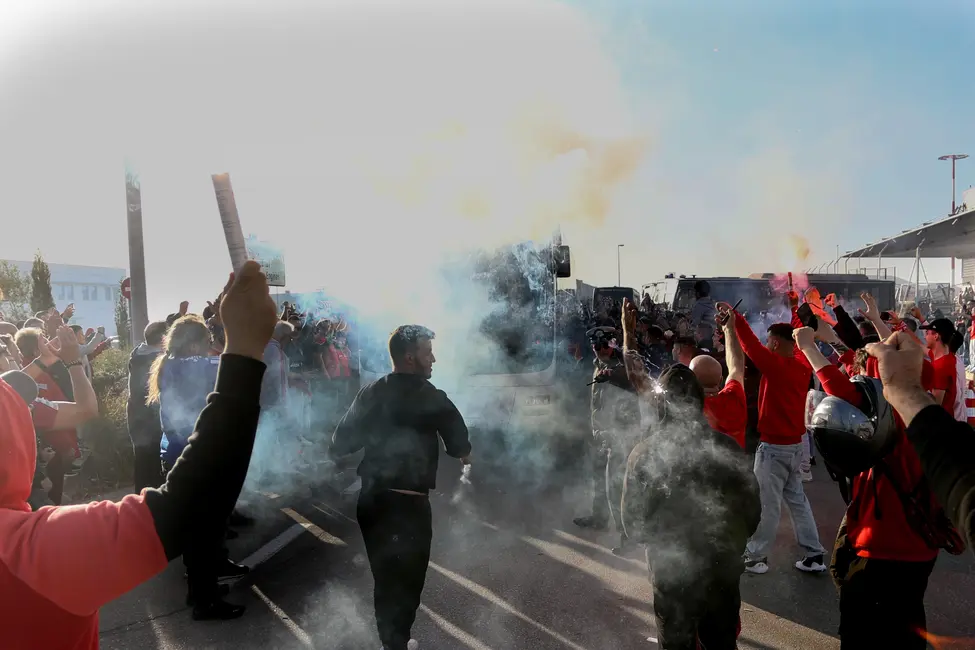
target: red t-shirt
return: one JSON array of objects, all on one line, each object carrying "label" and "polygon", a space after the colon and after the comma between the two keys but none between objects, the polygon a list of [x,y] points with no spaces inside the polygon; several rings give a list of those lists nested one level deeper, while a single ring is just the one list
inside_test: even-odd
[{"label": "red t-shirt", "polygon": [[31,415],[35,431],[39,433],[45,431],[49,431],[53,429],[58,411],[57,404],[41,398],[37,398],[31,406]]},{"label": "red t-shirt", "polygon": [[[78,445],[77,430],[69,429],[55,431],[48,428],[43,430],[37,429],[44,443],[61,453],[78,457]],[[37,380],[39,400],[51,402],[66,401],[66,397],[53,378],[46,373],[41,373]]]},{"label": "red t-shirt", "polygon": [[955,355],[951,354],[946,354],[932,362],[933,372],[930,390],[941,390],[945,391],[944,397],[942,403],[943,408],[954,417],[954,407],[957,396],[956,379],[957,364]]},{"label": "red t-shirt", "polygon": [[745,392],[742,384],[735,380],[729,380],[719,393],[705,397],[704,412],[712,429],[732,437],[744,450],[745,446],[745,431],[747,423],[747,405]]},{"label": "red t-shirt", "polygon": [[[856,476],[853,481],[853,502],[847,507],[847,536],[859,556],[879,559],[918,562],[928,561],[938,556],[938,550],[931,548],[909,523],[897,490],[887,479],[871,469]],[[916,452],[906,439],[903,421],[895,411],[897,427],[897,444],[884,460],[903,490],[912,491],[923,478],[923,472]],[[839,397],[859,407],[864,397],[836,367],[828,366],[817,373],[826,393]],[[931,510],[938,506],[929,492],[931,500],[927,505]],[[868,376],[876,376],[875,368],[868,369]]]},{"label": "red t-shirt", "polygon": [[805,402],[812,374],[811,366],[797,347],[793,356],[782,356],[769,350],[760,342],[745,319],[736,312],[736,332],[744,352],[762,374],[759,389],[759,414],[757,426],[761,441],[769,444],[784,445],[799,444],[805,431]]}]

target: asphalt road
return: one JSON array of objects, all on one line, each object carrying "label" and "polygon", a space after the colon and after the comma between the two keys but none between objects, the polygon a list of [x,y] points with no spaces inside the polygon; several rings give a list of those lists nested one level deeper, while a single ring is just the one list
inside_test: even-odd
[{"label": "asphalt road", "polygon": [[[460,488],[458,461],[443,459],[439,491],[431,497],[434,511],[434,540],[431,564],[414,634],[422,649],[525,650],[621,650],[654,648],[654,623],[646,569],[640,553],[621,559],[609,552],[615,535],[580,531],[570,521],[583,512],[587,497],[579,482],[553,478],[540,485],[513,485],[498,474],[475,473],[473,486]],[[101,641],[103,649],[328,649],[378,649],[371,603],[371,577],[354,517],[354,503],[328,489],[299,496],[255,496],[248,507],[260,517],[259,525],[231,544],[232,557],[260,562],[250,576],[235,587],[230,598],[249,607],[244,617],[238,621],[195,623],[186,607],[182,567],[176,562],[162,575],[102,610]],[[793,568],[797,553],[789,517],[784,513],[768,574],[742,577],[742,649],[837,649],[838,599],[829,577],[804,575]],[[959,557],[941,556],[926,594],[930,632],[946,637],[975,637],[975,562],[971,553]],[[824,544],[829,548],[844,508],[836,488],[819,467],[814,482],[806,485]]]}]

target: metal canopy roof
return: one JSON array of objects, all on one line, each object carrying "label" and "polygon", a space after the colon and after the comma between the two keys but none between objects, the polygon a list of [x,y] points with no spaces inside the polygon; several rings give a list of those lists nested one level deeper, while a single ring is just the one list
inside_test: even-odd
[{"label": "metal canopy roof", "polygon": [[920,255],[924,258],[975,258],[975,207],[937,221],[928,222],[915,229],[907,230],[899,234],[844,254],[844,258],[873,257],[896,258],[912,258],[916,255],[917,247],[921,246]]}]

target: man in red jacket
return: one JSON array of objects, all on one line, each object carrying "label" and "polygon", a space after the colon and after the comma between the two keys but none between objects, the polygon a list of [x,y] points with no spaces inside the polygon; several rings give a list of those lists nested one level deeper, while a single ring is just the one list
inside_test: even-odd
[{"label": "man in red jacket", "polygon": [[[939,508],[925,481],[918,455],[906,439],[904,423],[896,411],[897,439],[893,448],[882,460],[885,469],[882,473],[876,467],[861,473],[853,479],[849,505],[839,531],[834,556],[834,576],[840,588],[840,636],[843,647],[864,648],[896,648],[923,650],[926,646],[923,632],[926,628],[924,594],[938,554],[937,544],[930,543],[912,526],[899,492],[913,495],[923,511],[934,512]],[[817,374],[825,391],[861,409],[865,397],[837,367],[828,361],[816,345],[814,332],[810,327],[795,330],[795,340]],[[864,375],[879,378],[876,359],[867,359]]]},{"label": "man in red jacket", "polygon": [[207,535],[222,534],[246,476],[257,427],[261,382],[265,368],[261,358],[278,316],[259,264],[248,261],[228,286],[221,310],[227,337],[214,390],[197,421],[196,430],[162,486],[112,502],[106,501],[75,506],[43,507],[34,512],[27,503],[35,465],[36,445],[30,410],[24,398],[5,381],[0,381],[0,526],[0,625],[3,650],[96,650],[98,646],[98,608],[162,571],[170,560],[201,543],[208,543]]},{"label": "man in red jacket", "polygon": [[758,427],[760,442],[755,454],[754,471],[759,482],[762,505],[761,522],[746,546],[745,570],[755,574],[765,574],[768,570],[767,554],[777,532],[783,498],[789,508],[798,544],[805,555],[794,564],[798,570],[813,573],[825,573],[824,549],[821,545],[815,520],[800,477],[800,465],[803,443],[805,402],[811,379],[811,368],[794,346],[792,325],[785,323],[774,324],[768,328],[766,345],[760,342],[745,319],[724,302],[717,307],[722,314],[733,314],[738,339],[745,353],[762,374],[759,390],[759,412]]}]

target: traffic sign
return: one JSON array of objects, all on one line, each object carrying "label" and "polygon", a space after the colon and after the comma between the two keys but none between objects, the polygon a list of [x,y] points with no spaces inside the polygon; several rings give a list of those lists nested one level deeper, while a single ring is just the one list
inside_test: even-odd
[{"label": "traffic sign", "polygon": [[124,298],[131,301],[131,278],[126,277],[121,284],[121,292]]}]

